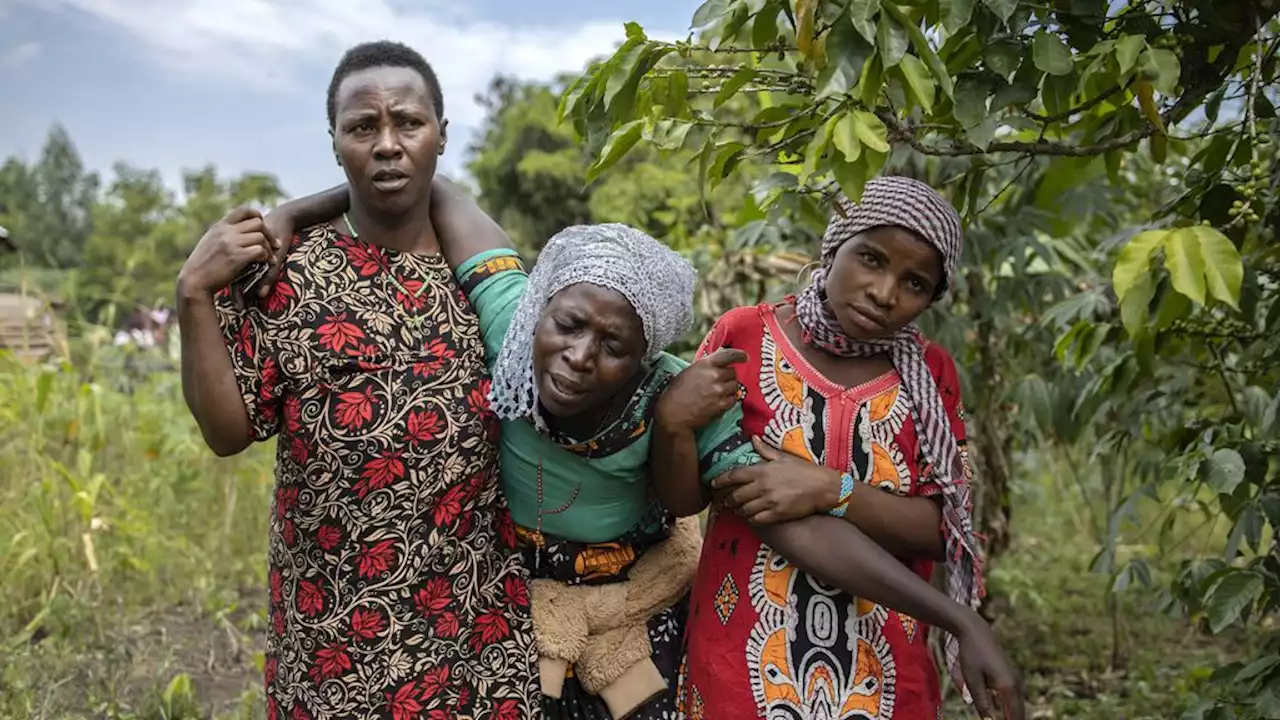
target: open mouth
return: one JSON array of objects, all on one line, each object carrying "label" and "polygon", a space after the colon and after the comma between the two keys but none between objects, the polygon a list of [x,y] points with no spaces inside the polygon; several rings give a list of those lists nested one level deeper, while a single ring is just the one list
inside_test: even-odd
[{"label": "open mouth", "polygon": [[579,397],[586,394],[586,390],[579,385],[573,383],[552,373],[548,373],[547,377],[550,384],[559,395],[566,399],[571,399]]},{"label": "open mouth", "polygon": [[397,169],[391,168],[377,170],[372,177],[373,185],[380,190],[387,191],[397,190],[407,185],[410,178],[408,174]]}]

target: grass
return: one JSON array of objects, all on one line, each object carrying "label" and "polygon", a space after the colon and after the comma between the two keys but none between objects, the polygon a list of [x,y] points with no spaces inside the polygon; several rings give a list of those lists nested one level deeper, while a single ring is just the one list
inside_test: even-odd
[{"label": "grass", "polygon": [[[101,358],[92,372],[70,367],[26,368],[0,357],[0,588],[0,718],[159,720],[263,718],[259,685],[264,615],[266,522],[271,489],[271,446],[260,446],[238,458],[220,461],[205,449],[182,402],[177,377],[165,372],[146,379],[125,377],[119,358]],[[990,575],[997,631],[1028,684],[1032,718],[1171,718],[1190,703],[1212,669],[1249,649],[1256,636],[1202,637],[1179,618],[1154,613],[1155,594],[1136,586],[1119,596],[1119,622],[1114,628],[1108,610],[1107,579],[1087,572],[1097,546],[1079,526],[1078,497],[1041,478],[1026,478],[1015,505],[1013,546]],[[1153,564],[1156,588],[1168,576]]]}]

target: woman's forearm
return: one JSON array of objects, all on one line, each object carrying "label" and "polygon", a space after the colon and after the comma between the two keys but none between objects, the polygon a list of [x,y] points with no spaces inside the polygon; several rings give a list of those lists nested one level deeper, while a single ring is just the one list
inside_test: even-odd
[{"label": "woman's forearm", "polygon": [[941,560],[945,558],[945,546],[941,528],[941,509],[935,500],[924,497],[904,497],[884,491],[864,483],[855,483],[845,518],[887,551],[899,557],[914,559]]},{"label": "woman's forearm", "polygon": [[436,174],[432,182],[431,201],[431,219],[446,260],[455,269],[479,253],[496,249],[513,249],[514,245],[503,229],[487,214],[465,190],[446,178]]},{"label": "woman's forearm", "polygon": [[329,221],[348,211],[350,207],[349,186],[345,182],[327,190],[285,202],[276,208],[273,212],[284,212],[293,218],[293,227],[298,230]]},{"label": "woman's forearm", "polygon": [[708,504],[710,497],[709,492],[701,483],[700,460],[695,431],[679,428],[667,428],[661,423],[655,423],[650,451],[651,474],[658,499],[667,510],[679,517],[694,515],[702,511]]},{"label": "woman's forearm", "polygon": [[919,577],[851,523],[829,516],[814,515],[794,521],[774,525],[753,527],[759,538],[800,570],[850,594],[891,608],[957,635],[962,633],[967,624],[980,619],[976,612],[955,602]]},{"label": "woman's forearm", "polygon": [[181,376],[184,399],[197,423],[208,446],[218,455],[224,457],[240,453],[252,443],[252,427],[234,372],[231,359],[223,338],[212,296],[205,292],[188,289],[180,280],[177,301],[181,349]]}]

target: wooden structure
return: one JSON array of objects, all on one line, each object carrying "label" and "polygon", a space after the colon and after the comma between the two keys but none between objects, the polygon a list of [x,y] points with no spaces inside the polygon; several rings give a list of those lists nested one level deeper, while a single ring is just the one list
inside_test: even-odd
[{"label": "wooden structure", "polygon": [[[52,356],[61,354],[66,347],[65,334],[57,313],[60,303],[25,293],[0,292],[0,352],[9,351],[22,362],[41,362]],[[0,252],[16,252],[16,247],[6,230],[0,226]]]},{"label": "wooden structure", "polygon": [[54,355],[59,355],[65,344],[65,340],[55,306],[39,298],[11,293],[0,293],[0,351],[10,351],[22,362],[40,362]]}]

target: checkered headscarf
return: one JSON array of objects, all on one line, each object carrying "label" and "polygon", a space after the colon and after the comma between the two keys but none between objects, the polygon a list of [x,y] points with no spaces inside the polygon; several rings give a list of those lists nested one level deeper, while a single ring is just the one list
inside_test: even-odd
[{"label": "checkered headscarf", "polygon": [[[867,230],[884,226],[897,226],[910,230],[938,250],[943,259],[943,290],[953,285],[962,246],[961,219],[950,203],[929,186],[910,178],[881,177],[867,183],[861,201],[855,204],[842,197],[840,201],[847,217],[833,216],[823,238],[820,267],[812,272],[810,284],[796,299],[796,315],[804,331],[806,343],[841,357],[866,357],[888,352],[911,401],[917,431],[928,465],[925,471],[933,473],[944,494],[944,524],[950,595],[956,602],[975,608],[983,593],[980,554],[972,529],[970,493],[960,450],[934,379],[925,363],[923,337],[914,322],[889,339],[868,341],[854,340],[843,331],[826,299],[826,278],[837,251],[846,241]],[[959,687],[965,687],[958,668],[959,641],[949,636],[946,646],[948,665]]]}]

